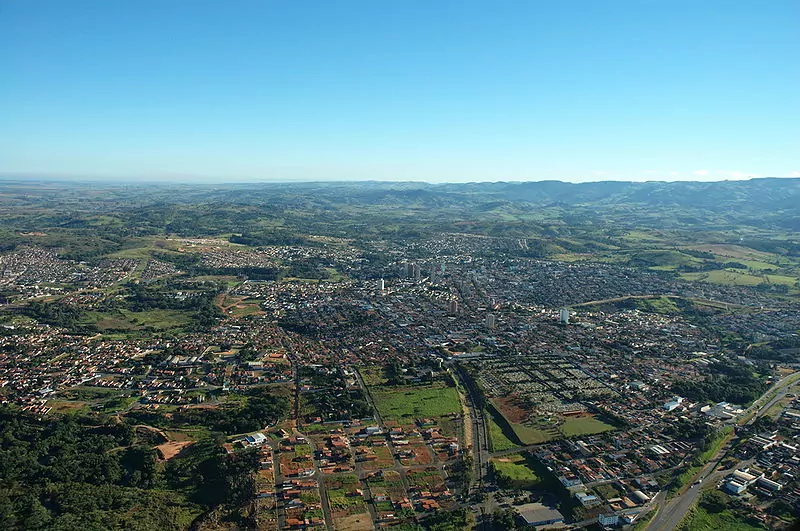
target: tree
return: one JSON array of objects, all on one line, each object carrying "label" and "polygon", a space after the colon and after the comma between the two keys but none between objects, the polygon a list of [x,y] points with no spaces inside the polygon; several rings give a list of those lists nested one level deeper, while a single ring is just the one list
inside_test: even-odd
[{"label": "tree", "polygon": [[517,529],[516,514],[512,509],[497,509],[492,514],[489,524],[492,531],[500,531],[515,530]]},{"label": "tree", "polygon": [[727,506],[726,498],[722,493],[716,490],[705,492],[701,499],[700,504],[704,509],[710,513],[718,513],[724,511]]}]

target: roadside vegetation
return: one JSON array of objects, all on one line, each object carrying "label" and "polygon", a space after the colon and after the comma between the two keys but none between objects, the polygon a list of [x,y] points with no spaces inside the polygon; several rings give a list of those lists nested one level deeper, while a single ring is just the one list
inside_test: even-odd
[{"label": "roadside vegetation", "polygon": [[720,530],[741,531],[757,531],[767,529],[757,519],[753,518],[742,504],[717,491],[708,491],[703,494],[696,507],[692,509],[678,526],[678,531],[716,531]]}]

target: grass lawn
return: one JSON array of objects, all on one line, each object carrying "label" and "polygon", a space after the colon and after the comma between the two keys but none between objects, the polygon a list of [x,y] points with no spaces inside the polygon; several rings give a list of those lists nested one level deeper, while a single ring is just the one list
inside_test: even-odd
[{"label": "grass lawn", "polygon": [[647,513],[639,517],[636,521],[632,531],[645,531],[649,525],[656,513],[656,510],[652,510]]},{"label": "grass lawn", "polygon": [[520,424],[512,423],[511,426],[514,432],[522,443],[528,445],[533,444],[537,444],[560,438],[558,432],[554,430],[547,430],[535,428]]},{"label": "grass lawn", "polygon": [[313,452],[312,451],[312,446],[303,444],[299,444],[294,447],[294,452],[296,457],[304,457],[311,456]]},{"label": "grass lawn", "polygon": [[491,414],[488,417],[488,429],[491,446],[493,451],[501,451],[511,449],[518,447],[512,440],[507,437],[500,426],[496,422]]},{"label": "grass lawn", "polygon": [[624,492],[614,485],[609,483],[610,484],[605,484],[597,485],[594,489],[602,498],[606,500],[615,498],[623,496]]},{"label": "grass lawn", "polygon": [[731,511],[727,510],[717,513],[710,513],[698,506],[691,511],[678,526],[678,531],[716,531],[720,530],[739,531],[759,531],[766,528],[753,526],[737,518]]},{"label": "grass lawn", "polygon": [[532,488],[540,482],[540,479],[529,465],[526,458],[519,454],[512,454],[504,457],[491,459],[491,464],[500,484],[512,488]]},{"label": "grass lawn", "polygon": [[567,417],[564,423],[560,428],[561,432],[566,436],[593,434],[614,430],[615,428],[612,426],[592,417]]},{"label": "grass lawn", "polygon": [[[344,489],[328,489],[327,493],[331,510],[336,511],[351,511],[355,508],[360,509],[366,508],[362,496],[347,496],[347,491]],[[358,513],[362,511],[354,511]]]},{"label": "grass lawn", "polygon": [[394,420],[406,418],[439,417],[462,411],[457,389],[440,385],[430,385],[432,386],[408,387],[378,387],[371,390],[372,397],[379,412],[385,419]]}]

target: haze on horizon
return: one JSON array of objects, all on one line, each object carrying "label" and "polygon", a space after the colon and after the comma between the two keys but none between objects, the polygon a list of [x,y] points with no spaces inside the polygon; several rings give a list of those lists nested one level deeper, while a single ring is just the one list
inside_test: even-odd
[{"label": "haze on horizon", "polygon": [[244,1],[233,7],[223,2],[112,2],[36,0],[17,2],[0,0],[0,67],[7,75],[0,87],[0,174],[215,181],[290,180],[416,180],[434,182],[536,180],[718,180],[757,177],[800,177],[800,107],[796,92],[800,76],[800,4],[791,0],[766,2],[733,1],[507,2],[489,9],[485,2],[310,2]]}]

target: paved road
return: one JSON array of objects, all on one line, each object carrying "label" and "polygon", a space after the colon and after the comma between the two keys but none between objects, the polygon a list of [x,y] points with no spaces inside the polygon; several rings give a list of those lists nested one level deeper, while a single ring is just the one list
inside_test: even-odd
[{"label": "paved road", "polygon": [[[661,507],[658,513],[648,526],[648,531],[670,531],[676,528],[685,515],[697,502],[702,491],[702,485],[714,484],[734,470],[725,470],[715,471],[721,457],[704,465],[697,478],[703,482],[699,485],[692,485],[682,494],[674,498],[663,507],[667,495],[663,491],[656,496],[655,501],[657,506]],[[730,444],[726,444],[716,456],[721,456],[730,448]]]},{"label": "paved road", "polygon": [[765,401],[763,397],[754,403],[749,409],[753,409],[754,407],[758,407],[758,412],[744,425],[751,425],[758,417],[762,416],[776,403],[783,399],[788,393],[790,389],[800,378],[800,373],[795,372],[776,382],[764,396],[767,396],[775,391],[775,396],[763,405],[758,405]]},{"label": "paved road", "polygon": [[[276,486],[282,484],[284,480],[281,471],[279,455],[281,454],[277,450],[279,443],[276,441],[269,443],[273,450],[273,459],[274,475]],[[278,529],[284,529],[285,527],[286,516],[285,512],[284,503],[278,499],[278,493],[276,488],[275,497],[277,519]]]},{"label": "paved road", "polygon": [[[647,531],[670,531],[676,528],[680,522],[697,501],[702,491],[701,487],[693,485],[677,496],[664,506],[663,498],[658,502],[659,512],[647,527]],[[765,414],[771,406],[786,395],[789,389],[800,377],[800,373],[793,373],[776,382],[763,396],[754,403],[742,417],[745,418],[750,412],[755,411],[754,415],[746,424],[751,424],[759,417]],[[721,479],[731,473],[735,469],[715,471],[719,462],[730,448],[733,440],[722,447],[701,470],[697,477],[705,485],[710,483],[714,484]],[[774,398],[768,400],[764,398],[775,392]]]},{"label": "paved road", "polygon": [[473,481],[480,489],[488,482],[489,446],[487,429],[485,415],[481,408],[477,407],[479,403],[478,391],[472,386],[468,376],[462,373],[462,368],[457,365],[453,375],[458,378],[463,388],[467,391],[466,396],[466,403],[469,410],[473,432],[473,446],[472,451],[474,470]]},{"label": "paved road", "polygon": [[334,524],[323,476],[321,470],[320,463],[316,456],[316,444],[312,439],[301,432],[295,427],[293,430],[295,436],[303,437],[311,448],[314,471],[312,478],[318,482],[318,487],[320,498],[320,503],[326,525],[326,529],[330,531],[334,530]]},{"label": "paved road", "polygon": [[[389,431],[385,424],[383,419],[379,411],[375,405],[372,395],[368,387],[365,383],[362,376],[356,367],[353,371],[368,403],[372,407],[374,419],[385,435]],[[404,467],[397,456],[397,452],[390,437],[387,437],[387,447],[392,455],[393,459],[393,468],[400,476],[401,481],[406,492],[410,492],[410,486],[407,475],[408,468]]]}]

